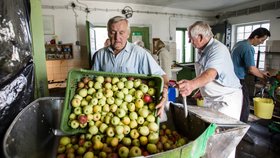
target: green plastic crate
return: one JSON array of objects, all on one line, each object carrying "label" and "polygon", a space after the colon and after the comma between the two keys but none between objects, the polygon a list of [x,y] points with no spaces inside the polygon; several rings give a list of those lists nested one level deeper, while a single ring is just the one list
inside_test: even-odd
[{"label": "green plastic crate", "polygon": [[[93,78],[97,76],[101,76],[108,77],[106,76],[115,77],[131,77],[149,80],[149,79],[153,79],[155,82],[156,95],[155,93],[156,101],[156,103],[159,103],[163,88],[163,83],[164,85],[163,78],[159,75],[149,75],[141,74],[123,73],[119,73],[105,72],[89,70],[81,69],[73,69],[68,72],[67,84],[64,104],[62,113],[61,117],[60,130],[62,131],[66,134],[72,134],[85,133],[87,132],[87,128],[81,129],[83,128],[72,129],[68,124],[69,118],[69,114],[70,116],[72,106],[71,105],[71,100],[75,94],[77,86],[77,84],[83,77],[87,76],[91,78]],[[156,117],[157,120],[156,120],[159,125],[159,117]],[[154,114],[156,115],[157,110]]]}]

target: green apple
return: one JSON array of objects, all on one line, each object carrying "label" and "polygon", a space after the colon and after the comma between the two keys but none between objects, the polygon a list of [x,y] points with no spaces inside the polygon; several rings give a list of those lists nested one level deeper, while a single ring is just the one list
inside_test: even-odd
[{"label": "green apple", "polygon": [[99,131],[102,133],[106,132],[105,131],[108,127],[108,125],[104,123],[102,123],[99,128]]},{"label": "green apple", "polygon": [[102,87],[102,83],[98,82],[95,82],[94,84],[94,88],[97,90],[101,89]]},{"label": "green apple", "polygon": [[134,82],[133,85],[134,83],[134,88],[138,88],[142,83],[142,80],[140,79],[136,79],[132,82]]},{"label": "green apple", "polygon": [[120,106],[120,108],[124,110],[126,113],[128,110],[127,104],[129,103],[126,102],[122,102]]},{"label": "green apple", "polygon": [[72,120],[76,119],[76,115],[77,116],[75,113],[71,113],[69,116],[69,119]]},{"label": "green apple", "polygon": [[136,99],[142,99],[142,98],[144,94],[141,90],[136,90],[134,95]]},{"label": "green apple", "polygon": [[83,107],[83,113],[85,114],[89,114],[93,112],[93,107],[89,105],[87,105]]},{"label": "green apple", "polygon": [[146,146],[148,143],[148,138],[145,136],[140,136],[139,140],[141,145],[144,146]]},{"label": "green apple", "polygon": [[112,84],[117,84],[119,82],[119,78],[117,77],[113,77],[112,80]]},{"label": "green apple", "polygon": [[123,92],[121,91],[117,91],[116,93],[116,97],[120,99],[124,99],[125,96]]},{"label": "green apple", "polygon": [[152,96],[154,96],[156,91],[155,88],[151,87],[149,88],[147,93]]},{"label": "green apple", "polygon": [[131,112],[135,111],[135,107],[136,107],[134,103],[133,102],[129,102],[131,103],[128,103],[127,107],[130,112]]},{"label": "green apple", "polygon": [[147,146],[147,150],[150,154],[154,154],[157,153],[157,148],[156,144],[152,144],[150,142]]},{"label": "green apple", "polygon": [[83,158],[94,158],[94,153],[91,151],[87,151],[83,156]]},{"label": "green apple", "polygon": [[110,144],[112,147],[116,147],[117,146],[119,141],[117,137],[113,137],[113,139],[112,139]]},{"label": "green apple", "polygon": [[144,136],[148,136],[150,131],[149,132],[149,128],[146,126],[142,126],[140,127],[139,128],[139,133]]},{"label": "green apple", "polygon": [[66,136],[65,136],[61,137],[61,138],[59,142],[59,144],[66,146],[66,145],[71,143],[71,141],[70,137]]},{"label": "green apple", "polygon": [[75,94],[73,98],[78,98],[76,99],[82,100],[84,98],[78,94]]},{"label": "green apple", "polygon": [[96,139],[94,142],[93,147],[94,150],[101,150],[102,149],[104,145],[101,141]]},{"label": "green apple", "polygon": [[119,142],[124,138],[124,134],[118,134],[114,136],[117,137],[119,141]]},{"label": "green apple", "polygon": [[116,112],[116,114],[119,118],[123,118],[126,114],[125,110],[121,108],[118,108]]},{"label": "green apple", "polygon": [[88,122],[92,121],[93,119],[94,118],[92,113],[88,114],[87,113]]},{"label": "green apple", "polygon": [[145,84],[142,83],[139,88],[144,94],[148,92],[149,87]]},{"label": "green apple", "polygon": [[137,129],[132,129],[130,132],[130,137],[133,139],[137,139],[139,137],[139,133]]},{"label": "green apple", "polygon": [[90,126],[88,130],[90,134],[95,135],[98,133],[98,127],[94,125],[92,126]]},{"label": "green apple", "polygon": [[129,126],[132,130],[133,129],[137,127],[138,125],[137,121],[135,120],[131,120]]},{"label": "green apple", "polygon": [[108,82],[104,84],[104,86],[107,90],[111,90],[112,88],[112,84]]},{"label": "green apple", "polygon": [[129,149],[125,146],[121,146],[123,147],[119,148],[118,153],[119,157],[122,158],[127,158],[129,155]]},{"label": "green apple", "polygon": [[130,133],[130,127],[127,125],[122,126],[124,127],[124,134],[126,135]]},{"label": "green apple", "polygon": [[159,128],[158,124],[154,122],[150,122],[148,125],[149,130],[155,132],[157,132]]},{"label": "green apple", "polygon": [[137,100],[136,98],[135,105],[135,106],[137,109],[141,109],[144,105],[144,101],[140,98],[138,98]]},{"label": "green apple", "polygon": [[94,105],[92,111],[94,113],[100,113],[102,111],[102,107],[99,105]]},{"label": "green apple", "polygon": [[148,82],[148,86],[151,87],[155,87],[155,81],[153,80],[149,80]]},{"label": "green apple", "polygon": [[130,121],[130,118],[128,116],[124,116],[122,119],[122,123],[125,125],[129,125]]},{"label": "green apple", "polygon": [[111,120],[111,124],[116,126],[117,125],[120,123],[120,118],[116,116],[114,116]]},{"label": "green apple", "polygon": [[89,82],[88,80],[88,84],[87,82],[89,88],[92,88],[94,84],[94,83],[91,79]]},{"label": "green apple", "polygon": [[131,94],[133,97],[135,95],[136,89],[135,88],[131,88],[131,90],[130,88],[128,94]]},{"label": "green apple", "polygon": [[123,89],[124,87],[124,82],[120,81],[117,83],[118,89]]},{"label": "green apple", "polygon": [[82,97],[86,97],[88,93],[86,88],[83,88],[79,90],[78,94]]},{"label": "green apple", "polygon": [[81,103],[81,100],[77,98],[73,98],[71,102],[72,107],[75,107],[73,108],[78,107],[79,107]]},{"label": "green apple", "polygon": [[93,120],[96,121],[100,120],[101,118],[101,114],[97,112],[98,113],[94,113],[93,116]]},{"label": "green apple", "polygon": [[108,127],[106,130],[106,132],[107,136],[112,137],[115,135],[114,128],[112,127]]},{"label": "green apple", "polygon": [[88,103],[89,104],[93,97],[91,95],[87,95],[85,99]]},{"label": "green apple", "polygon": [[108,97],[106,101],[109,105],[110,105],[114,104],[115,100],[114,97]]},{"label": "green apple", "polygon": [[149,114],[146,119],[147,121],[151,122],[155,122],[156,118],[155,117],[153,114]]},{"label": "green apple", "polygon": [[130,146],[132,141],[131,140],[129,137],[124,137],[122,140],[122,144],[126,146]]},{"label": "green apple", "polygon": [[110,124],[111,120],[111,116],[106,115],[104,121],[106,124]]},{"label": "green apple", "polygon": [[61,154],[65,152],[66,148],[66,146],[60,144],[57,149],[57,153]]},{"label": "green apple", "polygon": [[124,132],[124,127],[120,125],[117,125],[115,128],[116,133],[119,134],[123,134]]},{"label": "green apple", "polygon": [[130,103],[133,99],[132,95],[128,94],[126,94],[124,100],[129,103],[129,101]]},{"label": "green apple", "polygon": [[148,108],[152,111],[154,111],[156,106],[154,102],[152,102],[148,104]]},{"label": "green apple", "polygon": [[138,112],[139,115],[145,118],[149,115],[149,110],[144,108],[141,108]]},{"label": "green apple", "polygon": [[135,146],[131,147],[131,148],[129,152],[129,157],[135,157],[143,155],[142,154],[142,152],[140,148],[136,146]]},{"label": "green apple", "polygon": [[114,92],[118,91],[118,87],[115,83],[113,86],[112,84],[112,89]]},{"label": "green apple", "polygon": [[101,99],[103,96],[103,95],[102,91],[97,91],[99,92],[96,92],[95,96],[97,99]]},{"label": "green apple", "polygon": [[74,114],[78,115],[82,114],[82,108],[80,107],[75,107],[73,111],[74,111]]},{"label": "green apple", "polygon": [[99,158],[107,158],[107,153],[105,151],[101,151],[100,153],[99,151]]},{"label": "green apple", "polygon": [[145,121],[144,117],[141,116],[137,118],[137,123],[141,125],[145,122]]},{"label": "green apple", "polygon": [[81,106],[83,107],[87,105],[88,105],[88,101],[87,100],[83,98],[81,101]]},{"label": "green apple", "polygon": [[138,116],[138,114],[137,113],[133,111],[133,113],[132,111],[129,115],[130,120],[137,120]]},{"label": "green apple", "polygon": [[129,89],[125,87],[125,89],[124,87],[121,91],[126,95],[127,94],[129,94]]},{"label": "green apple", "polygon": [[92,146],[92,142],[90,140],[89,142],[90,138],[89,140],[85,141],[84,145],[83,146],[87,148],[91,147]]},{"label": "green apple", "polygon": [[106,89],[105,92],[105,97],[110,98],[108,97],[113,97],[113,93],[114,94],[112,90],[110,89]]},{"label": "green apple", "polygon": [[106,104],[106,99],[99,99],[98,101],[98,105],[103,106]]},{"label": "green apple", "polygon": [[159,138],[159,137],[158,133],[153,132],[149,134],[148,139],[149,143],[156,144],[158,142]]},{"label": "green apple", "polygon": [[98,82],[101,83],[103,83],[105,79],[104,78],[103,76],[98,76],[94,79]]},{"label": "green apple", "polygon": [[97,105],[98,103],[98,99],[96,98],[91,98],[93,99],[89,102],[93,105]]},{"label": "green apple", "polygon": [[97,91],[92,87],[90,88],[89,88],[87,92],[89,96],[90,95],[91,95],[95,93]]},{"label": "green apple", "polygon": [[123,100],[124,99],[115,98],[115,102],[114,103],[119,106],[122,104]]},{"label": "green apple", "polygon": [[134,87],[134,82],[131,80],[127,80],[129,81],[125,81],[125,87],[128,89],[130,89]]},{"label": "green apple", "polygon": [[140,140],[138,139],[133,139],[132,142],[133,147],[134,146],[138,146],[139,148],[140,144]]},{"label": "green apple", "polygon": [[110,111],[114,113],[115,112],[117,112],[115,111],[119,108],[118,107],[116,104],[112,104],[110,107]]},{"label": "green apple", "polygon": [[82,146],[79,146],[77,150],[77,154],[79,155],[83,155],[86,151],[86,148]]},{"label": "green apple", "polygon": [[110,105],[109,104],[105,104],[102,108],[102,112],[105,112],[106,113],[110,111]]}]

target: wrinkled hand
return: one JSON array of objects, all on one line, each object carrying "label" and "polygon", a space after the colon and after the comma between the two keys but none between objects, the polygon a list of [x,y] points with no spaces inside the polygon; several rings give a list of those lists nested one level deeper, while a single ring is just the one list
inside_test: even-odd
[{"label": "wrinkled hand", "polygon": [[164,88],[162,93],[162,97],[159,104],[157,104],[156,109],[158,110],[157,115],[161,117],[163,113],[165,104],[166,104],[167,99],[168,95],[167,97],[168,93],[168,88]]},{"label": "wrinkled hand", "polygon": [[270,74],[268,71],[264,71],[266,72],[263,72],[263,74],[266,79],[272,76]]},{"label": "wrinkled hand", "polygon": [[177,83],[177,87],[179,91],[179,92],[183,97],[188,96],[191,94],[194,89],[193,83],[192,82],[194,81],[188,80],[182,80],[178,82]]}]

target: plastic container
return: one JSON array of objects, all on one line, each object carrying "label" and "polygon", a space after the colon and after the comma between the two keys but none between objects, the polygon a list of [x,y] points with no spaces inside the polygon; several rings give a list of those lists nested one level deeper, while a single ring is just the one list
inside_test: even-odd
[{"label": "plastic container", "polygon": [[272,117],[273,112],[274,108],[273,100],[268,98],[263,98],[257,97],[253,99],[254,103],[254,115],[255,115],[260,118],[267,119],[271,119]]},{"label": "plastic container", "polygon": [[[69,114],[70,116],[72,106],[71,105],[71,100],[75,94],[77,88],[77,84],[83,77],[87,76],[91,78],[95,78],[97,76],[101,76],[108,77],[106,76],[115,77],[131,77],[143,79],[148,80],[154,80],[155,82],[155,86],[156,92],[155,96],[157,99],[156,103],[158,103],[163,89],[163,80],[161,76],[159,75],[146,75],[142,74],[122,73],[118,73],[104,72],[88,70],[80,69],[74,69],[69,71],[67,81],[65,98],[63,110],[62,114],[60,127],[63,132],[69,134],[86,133],[87,129],[88,128],[80,128],[74,129],[70,127],[68,123],[69,119]],[[159,120],[156,116],[157,120],[157,121],[159,125]]]}]

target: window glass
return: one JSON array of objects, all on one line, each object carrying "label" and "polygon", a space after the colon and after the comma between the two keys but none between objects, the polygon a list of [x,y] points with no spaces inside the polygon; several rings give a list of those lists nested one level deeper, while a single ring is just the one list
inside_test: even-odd
[{"label": "window glass", "polygon": [[185,29],[177,29],[176,32],[176,61],[180,63],[185,63],[194,62],[192,57],[193,57],[194,52],[192,50],[192,46],[190,42],[189,44],[188,31]]}]

